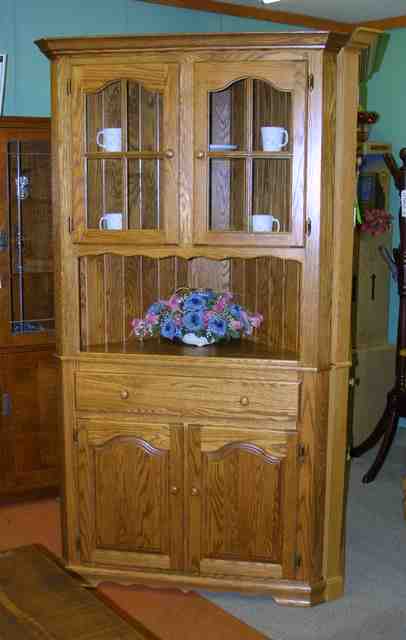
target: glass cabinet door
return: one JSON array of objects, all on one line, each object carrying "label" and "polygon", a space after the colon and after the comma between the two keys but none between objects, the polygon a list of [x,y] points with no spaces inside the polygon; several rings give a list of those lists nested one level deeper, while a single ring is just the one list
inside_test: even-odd
[{"label": "glass cabinet door", "polygon": [[304,217],[304,174],[306,99],[306,68],[304,62],[252,62],[209,64],[196,64],[195,161],[195,241],[202,244],[245,245],[301,245],[303,241]]},{"label": "glass cabinet door", "polygon": [[50,145],[47,140],[17,140],[8,142],[7,157],[9,216],[8,222],[10,241],[9,245],[10,267],[10,333],[15,336],[42,334],[53,332],[54,328],[53,246],[52,237],[51,180]]},{"label": "glass cabinet door", "polygon": [[77,240],[154,243],[177,242],[177,101],[176,97],[178,72],[176,65],[144,65],[137,72],[137,65],[129,66],[130,72],[121,66],[79,67],[74,70],[75,103],[82,104],[82,114],[74,120],[74,198],[78,199],[74,211],[74,228]]}]

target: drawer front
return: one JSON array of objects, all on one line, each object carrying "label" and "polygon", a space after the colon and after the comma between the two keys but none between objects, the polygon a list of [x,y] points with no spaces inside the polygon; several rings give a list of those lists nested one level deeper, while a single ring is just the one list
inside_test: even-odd
[{"label": "drawer front", "polygon": [[177,376],[133,376],[126,374],[114,374],[110,375],[87,372],[78,372],[76,379],[76,406],[79,411],[103,411],[134,412],[147,415],[190,416],[195,417],[246,417],[258,419],[269,419],[270,413],[283,419],[296,417],[298,410],[299,382],[240,381],[221,379],[192,378]]}]

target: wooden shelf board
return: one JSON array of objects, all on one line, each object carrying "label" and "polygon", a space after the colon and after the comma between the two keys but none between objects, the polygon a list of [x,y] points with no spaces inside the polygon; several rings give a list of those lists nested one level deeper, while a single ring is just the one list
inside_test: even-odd
[{"label": "wooden shelf board", "polygon": [[250,359],[269,360],[295,365],[298,361],[297,355],[291,352],[280,352],[270,349],[267,345],[249,340],[235,340],[228,343],[217,344],[199,348],[153,338],[140,341],[133,339],[125,343],[109,343],[105,345],[90,345],[81,352],[90,354],[135,355],[166,356],[185,357]]}]

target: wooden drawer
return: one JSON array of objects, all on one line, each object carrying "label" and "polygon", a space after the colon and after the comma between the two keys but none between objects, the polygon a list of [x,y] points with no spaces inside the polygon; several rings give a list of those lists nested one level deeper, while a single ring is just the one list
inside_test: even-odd
[{"label": "wooden drawer", "polygon": [[283,417],[296,417],[298,410],[299,382],[239,381],[223,379],[194,378],[177,376],[162,377],[149,375],[141,376],[133,376],[126,374],[114,374],[110,375],[80,371],[76,375],[76,406],[78,410],[86,411],[133,412],[146,415],[164,415],[200,417],[208,416],[215,417],[249,417],[257,419],[268,419],[270,414]]}]

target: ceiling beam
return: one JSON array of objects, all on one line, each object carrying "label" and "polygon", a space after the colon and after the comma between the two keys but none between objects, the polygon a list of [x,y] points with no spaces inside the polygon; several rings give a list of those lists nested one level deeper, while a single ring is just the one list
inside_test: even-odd
[{"label": "ceiling beam", "polygon": [[402,16],[392,17],[386,19],[374,20],[366,21],[359,23],[359,26],[383,30],[399,28],[403,28],[406,27],[406,15]]},{"label": "ceiling beam", "polygon": [[258,8],[227,2],[220,2],[217,0],[141,0],[149,3],[170,6],[185,9],[229,15],[237,17],[267,21],[304,27],[315,29],[348,33],[352,32],[356,25],[349,23],[317,18],[300,14],[276,11],[270,9]]}]

